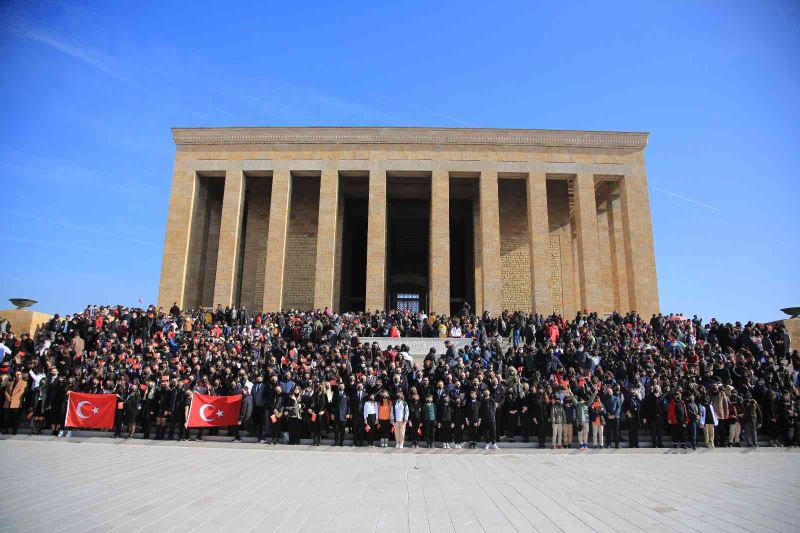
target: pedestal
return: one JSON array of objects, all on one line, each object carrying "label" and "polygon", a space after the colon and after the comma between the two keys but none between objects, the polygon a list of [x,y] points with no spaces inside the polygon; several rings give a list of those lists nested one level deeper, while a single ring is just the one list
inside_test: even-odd
[{"label": "pedestal", "polygon": [[9,321],[11,331],[18,337],[24,333],[27,333],[33,337],[43,328],[52,317],[52,315],[35,311],[23,309],[8,309],[6,310],[0,310],[0,320],[5,319]]}]

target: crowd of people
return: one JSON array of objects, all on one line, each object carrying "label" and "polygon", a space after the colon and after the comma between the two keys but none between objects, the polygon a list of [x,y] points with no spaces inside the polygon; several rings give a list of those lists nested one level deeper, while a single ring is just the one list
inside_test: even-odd
[{"label": "crowd of people", "polygon": [[[644,319],[634,313],[605,316],[582,312],[572,319],[519,312],[473,315],[468,308],[453,316],[398,311],[341,313],[325,310],[251,313],[246,308],[180,309],[176,304],[171,309],[89,305],[83,312],[55,317],[34,337],[9,331],[7,322],[0,321],[0,345],[3,400],[2,430],[14,434],[22,424],[36,434],[71,435],[64,426],[68,391],[117,394],[114,437],[132,437],[140,429],[146,439],[202,439],[204,431],[185,427],[192,394],[241,395],[240,425],[226,429],[236,442],[244,429],[261,443],[299,444],[306,437],[316,446],[326,437],[343,447],[347,435],[354,446],[473,448],[494,448],[507,439],[560,448],[639,446],[639,434],[649,433],[651,446],[662,447],[668,434],[674,447],[758,446],[758,433],[766,431],[771,447],[800,445],[800,397],[798,355],[783,327],[747,322],[734,324],[661,314]],[[446,338],[452,335],[472,339],[461,349],[446,340],[418,363],[405,353],[404,337]],[[396,345],[383,349],[360,341],[362,337],[396,337]]]}]

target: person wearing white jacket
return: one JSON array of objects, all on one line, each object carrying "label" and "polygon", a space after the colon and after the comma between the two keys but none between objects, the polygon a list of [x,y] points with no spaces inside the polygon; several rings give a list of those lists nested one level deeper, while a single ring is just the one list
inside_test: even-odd
[{"label": "person wearing white jacket", "polygon": [[392,407],[391,414],[391,421],[394,427],[394,436],[396,443],[395,448],[403,448],[406,428],[409,420],[409,410],[407,402],[404,400],[404,396],[402,392],[397,392],[396,399]]}]

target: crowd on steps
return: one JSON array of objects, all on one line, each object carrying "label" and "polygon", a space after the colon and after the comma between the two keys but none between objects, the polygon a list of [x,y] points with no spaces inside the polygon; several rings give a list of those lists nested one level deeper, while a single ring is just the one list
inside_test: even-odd
[{"label": "crowd on steps", "polygon": [[[598,314],[582,312],[571,318],[507,311],[498,316],[473,314],[467,306],[455,315],[394,311],[335,313],[328,309],[253,313],[244,308],[191,309],[92,305],[75,314],[54,317],[35,337],[10,331],[7,322],[0,322],[3,432],[16,434],[20,426],[36,434],[70,435],[71,427],[64,427],[69,392],[117,395],[113,437],[130,437],[141,432],[146,439],[198,439],[226,428],[192,429],[186,423],[193,394],[242,396],[239,423],[226,430],[238,442],[243,429],[264,444],[298,444],[303,437],[318,445],[328,437],[337,445],[397,447],[495,448],[510,440],[555,448],[636,447],[645,441],[652,446],[698,447],[757,446],[762,433],[771,446],[797,446],[800,442],[800,388],[798,384],[798,353],[783,327],[749,322],[724,323],[677,315]],[[405,356],[403,339],[411,337],[439,338],[442,344],[418,363]],[[361,343],[363,337],[397,338],[387,349]],[[446,340],[452,337],[472,339],[459,348]]]}]

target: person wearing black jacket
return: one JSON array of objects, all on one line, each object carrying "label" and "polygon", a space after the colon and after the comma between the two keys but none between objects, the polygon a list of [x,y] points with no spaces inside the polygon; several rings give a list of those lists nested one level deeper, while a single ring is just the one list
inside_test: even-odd
[{"label": "person wearing black jacket", "polygon": [[422,405],[418,394],[415,389],[413,389],[408,404],[409,413],[410,435],[413,448],[417,448],[419,444],[419,438],[420,438],[423,425],[422,416]]},{"label": "person wearing black jacket", "polygon": [[469,430],[470,436],[470,441],[469,448],[472,449],[476,448],[481,420],[481,403],[477,397],[477,389],[473,389],[469,393],[470,397],[465,406],[464,409],[466,424]]},{"label": "person wearing black jacket", "polygon": [[335,435],[334,444],[337,446],[343,446],[347,421],[351,418],[350,407],[350,398],[346,393],[344,384],[340,383],[333,399],[331,410],[334,419],[335,429]]},{"label": "person wearing black jacket", "polygon": [[252,414],[254,428],[257,434],[259,444],[265,443],[264,436],[264,432],[266,420],[266,412],[265,407],[268,387],[264,384],[262,375],[258,374],[255,379],[251,392],[253,403],[253,416]]},{"label": "person wearing black jacket", "polygon": [[367,394],[363,389],[363,384],[358,382],[355,392],[350,401],[350,410],[352,417],[352,426],[354,445],[360,447],[365,446],[365,422],[363,413],[364,409],[364,405],[368,398]]},{"label": "person wearing black jacket", "polygon": [[320,383],[314,395],[310,406],[311,426],[313,441],[313,446],[319,446],[321,442],[321,434],[327,426],[327,418],[328,414],[327,401],[327,395],[324,388]]},{"label": "person wearing black jacket", "polygon": [[439,439],[442,443],[442,447],[446,449],[450,449],[450,442],[452,438],[452,431],[454,423],[452,419],[453,415],[452,407],[450,401],[450,397],[446,394],[442,400],[441,404],[436,408],[437,422],[437,428],[439,435]]},{"label": "person wearing black jacket", "polygon": [[[165,423],[164,428],[167,432],[166,439],[171,440],[174,438],[174,431],[177,424],[178,427],[178,439],[183,441],[184,427],[184,422],[183,418],[186,396],[183,390],[178,387],[176,382],[172,381],[169,385],[160,403],[162,414],[165,418]],[[164,435],[162,431],[162,439]]]},{"label": "person wearing black jacket", "polygon": [[155,440],[162,440],[164,437],[164,433],[166,429],[166,422],[174,408],[175,395],[173,390],[169,381],[164,381],[155,393],[154,404],[154,410],[156,421],[156,431]]},{"label": "person wearing black jacket", "polygon": [[666,410],[666,405],[659,386],[655,385],[649,394],[647,394],[642,404],[642,417],[643,423],[649,427],[651,435],[653,446],[657,448],[663,448],[662,441],[663,421]]},{"label": "person wearing black jacket", "polygon": [[271,404],[267,405],[270,411],[267,411],[269,423],[269,434],[272,444],[278,444],[282,435],[282,424],[286,403],[282,388],[280,385],[275,385],[274,392]]},{"label": "person wearing black jacket", "polygon": [[182,441],[190,440],[190,429],[186,426],[187,422],[192,398],[192,393],[191,389],[187,387],[187,388],[177,391],[176,404],[176,411],[174,415],[176,417],[179,429],[178,439]]},{"label": "person wearing black jacket", "polygon": [[496,422],[497,403],[487,388],[484,393],[480,408],[480,417],[479,424],[483,424],[486,443],[485,449],[497,449],[496,438],[497,429]]},{"label": "person wearing black jacket", "polygon": [[549,398],[542,387],[539,387],[536,394],[530,393],[531,400],[529,403],[530,406],[529,410],[532,414],[532,418],[535,430],[537,434],[539,448],[542,449],[545,447],[545,443],[550,409],[549,402]]},{"label": "person wearing black jacket", "polygon": [[639,392],[634,390],[626,400],[622,410],[626,413],[627,418],[629,437],[629,447],[634,448],[639,448],[638,433],[641,420],[641,401],[639,398]]},{"label": "person wearing black jacket", "polygon": [[456,397],[452,410],[453,431],[454,449],[461,449],[463,440],[463,432],[465,425],[465,408],[462,396],[460,395]]}]

